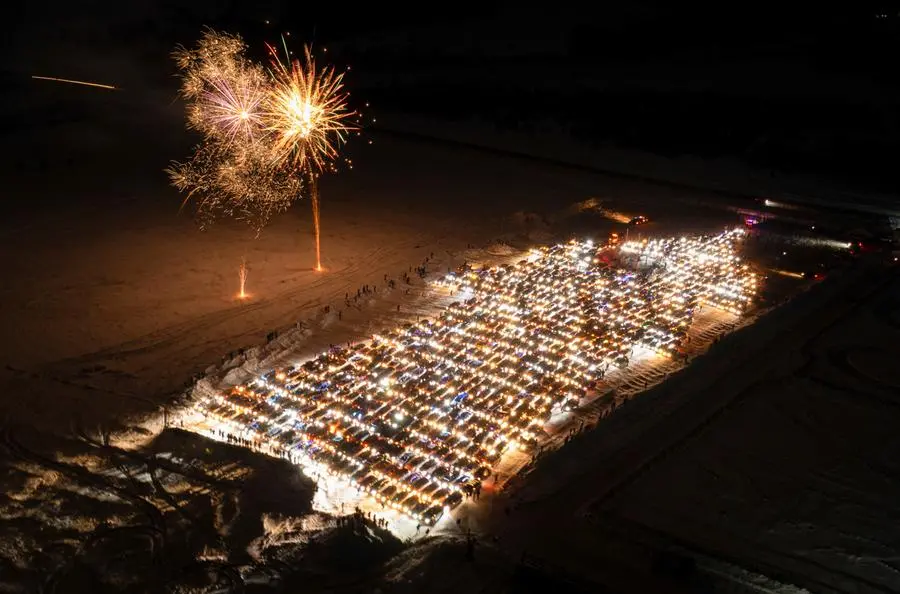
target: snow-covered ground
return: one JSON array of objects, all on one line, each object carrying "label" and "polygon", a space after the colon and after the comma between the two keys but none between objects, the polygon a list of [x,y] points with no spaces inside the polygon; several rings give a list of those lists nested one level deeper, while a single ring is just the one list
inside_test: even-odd
[{"label": "snow-covered ground", "polygon": [[[47,426],[67,427],[73,406],[88,423],[113,421],[132,411],[147,412],[182,390],[192,375],[219,364],[227,353],[259,344],[269,332],[305,323],[313,350],[364,336],[396,319],[397,304],[403,315],[412,315],[419,295],[379,294],[355,304],[338,318],[321,313],[329,304],[335,310],[362,285],[383,285],[385,274],[395,278],[433,254],[431,271],[444,270],[484,253],[480,251],[500,237],[524,246],[569,233],[606,235],[613,222],[601,216],[580,217],[569,205],[598,197],[631,213],[647,212],[671,227],[693,231],[714,230],[735,219],[728,212],[695,206],[684,209],[697,194],[648,186],[407,141],[379,138],[359,151],[356,169],[322,181],[323,261],[325,274],[314,273],[310,216],[304,201],[272,223],[259,237],[237,223],[223,222],[202,233],[194,226],[187,211],[178,213],[179,197],[166,185],[163,173],[147,164],[136,179],[131,161],[121,177],[98,164],[95,183],[85,171],[64,169],[53,176],[23,176],[14,192],[23,200],[38,194],[34,214],[13,214],[0,235],[3,252],[16,255],[5,262],[6,283],[0,289],[3,327],[12,339],[0,343],[4,367],[0,372],[15,417]],[[237,301],[239,264],[246,257],[250,300]],[[30,395],[24,401],[12,395],[24,390]]]},{"label": "snow-covered ground", "polygon": [[[523,548],[552,573],[570,571],[633,591],[644,591],[647,552],[675,540],[694,554],[705,553],[704,568],[755,584],[751,571],[813,588],[823,580],[846,592],[869,583],[891,589],[889,521],[896,514],[887,432],[894,411],[882,382],[897,382],[889,364],[852,346],[880,344],[847,318],[820,337],[816,328],[855,297],[852,274],[827,283],[713,348],[684,371],[647,359],[615,378],[620,402],[597,401],[548,434],[543,457],[508,460],[498,481],[507,487],[498,497],[492,485],[424,539],[408,546],[367,519],[337,520],[355,501],[320,491],[293,466],[161,425],[179,422],[175,397],[191,387],[196,373],[234,383],[287,357],[301,357],[435,311],[442,301],[421,282],[410,291],[385,291],[384,276],[396,278],[432,255],[428,269],[435,275],[465,262],[496,262],[518,249],[572,235],[603,237],[621,218],[646,213],[656,222],[645,232],[711,231],[735,220],[731,211],[715,209],[716,195],[630,181],[394,138],[378,138],[355,157],[356,169],[322,182],[324,274],[313,272],[310,214],[302,201],[257,237],[241,226],[225,222],[201,233],[177,206],[179,198],[166,186],[161,159],[100,148],[125,164],[55,169],[52,174],[23,174],[8,185],[20,206],[0,228],[6,282],[0,289],[3,425],[0,518],[0,589],[74,591],[107,582],[215,590],[210,584],[302,579],[305,585],[410,592],[489,588],[512,579]],[[788,372],[801,345],[832,344],[831,335],[860,338],[854,344],[822,346],[821,373],[843,373],[842,360],[855,368],[856,390],[843,393]],[[710,314],[697,319],[694,342],[698,354],[734,322]],[[863,307],[886,333],[898,323],[890,302]],[[235,299],[241,257],[249,264],[248,300]],[[478,534],[477,564],[466,562],[465,528]],[[347,307],[343,300],[367,283],[378,292]],[[737,394],[761,373],[781,383]],[[165,120],[159,131],[180,136],[181,122]],[[566,442],[569,430],[588,429]],[[586,522],[612,515],[617,522]]]},{"label": "snow-covered ground", "polygon": [[[4,586],[26,585],[54,574],[78,584],[67,558],[102,571],[109,546],[135,551],[121,571],[137,580],[146,575],[142,546],[164,551],[174,566],[196,555],[246,564],[245,543],[263,537],[264,516],[296,516],[296,506],[275,502],[259,508],[228,495],[240,476],[272,472],[266,462],[225,445],[201,445],[176,430],[158,434],[176,404],[171,400],[193,385],[192,376],[254,361],[262,367],[273,362],[266,357],[290,344],[296,353],[314,353],[334,343],[357,340],[439,306],[418,282],[410,291],[385,291],[384,274],[396,278],[433,254],[428,270],[437,273],[466,262],[508,257],[510,250],[499,238],[523,247],[573,233],[605,236],[613,221],[568,206],[601,195],[609,206],[642,211],[661,196],[643,196],[644,188],[594,176],[581,176],[399,140],[379,139],[357,155],[355,169],[322,182],[323,255],[327,273],[314,274],[310,217],[305,202],[272,223],[258,238],[240,225],[224,222],[203,233],[178,209],[179,197],[167,185],[155,144],[168,146],[156,136],[146,154],[117,150],[132,132],[92,122],[83,123],[106,140],[92,149],[99,157],[75,168],[51,162],[52,176],[33,170],[19,171],[7,185],[15,203],[0,232],[8,282],[0,290],[3,334],[0,379],[5,428],[2,571]],[[703,211],[699,226],[713,231],[732,219],[728,212]],[[244,256],[249,266],[248,300],[237,300],[239,264]],[[365,284],[378,286],[378,292],[346,308],[344,298]],[[157,127],[181,136],[181,120],[164,117]],[[307,482],[296,499],[311,509],[315,491]],[[79,143],[67,134],[56,139],[60,152]],[[186,547],[157,542],[161,534],[191,543]],[[136,455],[102,447],[101,434],[110,434],[110,443]],[[673,211],[666,193],[658,207],[660,213]],[[280,335],[265,349],[265,336],[275,329]],[[228,537],[237,512],[239,537]],[[327,533],[336,523],[326,514],[323,527]],[[35,554],[56,544],[49,557]],[[280,479],[300,476],[293,468]]]}]

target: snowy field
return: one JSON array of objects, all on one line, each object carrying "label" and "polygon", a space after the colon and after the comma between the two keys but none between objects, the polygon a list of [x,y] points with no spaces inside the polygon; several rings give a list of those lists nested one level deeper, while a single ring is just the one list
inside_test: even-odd
[{"label": "snowy field", "polygon": [[[5,253],[18,255],[4,267],[11,282],[1,287],[3,326],[14,341],[3,341],[3,381],[8,383],[7,395],[26,388],[30,396],[24,403],[13,396],[13,416],[55,428],[69,426],[69,402],[88,423],[109,422],[135,410],[144,412],[181,390],[192,375],[218,363],[229,352],[259,344],[271,330],[283,330],[301,322],[309,325],[311,349],[369,334],[394,319],[397,305],[414,307],[418,291],[409,296],[383,293],[358,303],[339,320],[321,314],[325,306],[336,307],[363,285],[382,285],[385,273],[394,279],[432,254],[432,273],[487,254],[484,248],[501,238],[523,247],[573,233],[607,234],[613,222],[601,216],[579,217],[570,205],[595,196],[609,200],[628,212],[645,212],[692,231],[717,230],[734,219],[731,214],[710,209],[685,213],[681,201],[695,196],[503,159],[379,137],[359,151],[356,170],[322,181],[323,274],[314,273],[309,204],[300,202],[257,237],[242,225],[225,221],[205,232],[198,231],[187,212],[178,212],[179,197],[166,184],[160,168],[134,172],[135,163],[127,163],[127,179],[106,178],[98,185],[82,170],[63,169],[53,176],[21,176],[19,194],[36,196],[34,214],[14,212],[0,237]],[[236,300],[241,257],[247,260],[249,301]],[[97,165],[97,176],[111,174]],[[91,196],[92,182],[100,194]]]},{"label": "snowy field", "polygon": [[[180,156],[164,134],[182,135],[178,118],[166,119],[147,154],[115,154],[116,130],[96,148],[94,165],[19,174],[8,186],[19,199],[0,231],[7,282],[1,287],[3,340],[0,529],[0,591],[77,592],[107,584],[130,591],[213,591],[267,583],[343,591],[450,592],[508,587],[520,577],[522,551],[539,559],[540,574],[572,572],[631,592],[674,583],[664,576],[646,577],[651,552],[675,546],[699,556],[732,587],[746,570],[817,591],[825,584],[840,592],[897,589],[889,520],[898,513],[889,448],[897,379],[883,352],[896,336],[896,285],[867,294],[868,272],[850,269],[754,324],[704,311],[691,330],[695,359],[688,368],[647,357],[608,380],[617,390],[615,401],[599,400],[548,427],[544,455],[505,460],[480,500],[468,502],[424,539],[409,526],[396,536],[363,516],[345,516],[357,501],[320,488],[287,463],[181,431],[178,411],[191,387],[238,381],[290,359],[297,359],[440,310],[447,300],[425,282],[461,264],[500,263],[527,248],[572,236],[601,238],[635,213],[655,220],[644,233],[715,232],[736,219],[716,195],[665,188],[377,135],[355,157],[356,169],[322,183],[323,274],[314,273],[309,206],[301,201],[256,238],[245,228],[227,221],[203,233],[196,229],[161,172],[167,158]],[[385,284],[428,258],[429,275],[410,289],[387,291]],[[248,300],[236,299],[241,258],[249,265]],[[476,563],[466,561],[466,531],[478,536]],[[344,298],[368,283],[378,289],[346,307]],[[702,357],[714,338],[740,328]]]},{"label": "snowy field", "polygon": [[[278,219],[257,238],[241,225],[225,222],[203,233],[178,209],[179,197],[166,185],[161,154],[176,156],[179,149],[163,139],[151,142],[146,154],[116,153],[117,141],[135,132],[111,126],[93,131],[100,140],[87,143],[83,168],[50,161],[51,175],[27,168],[10,177],[9,187],[19,198],[0,235],[10,280],[2,289],[3,358],[4,470],[2,578],[6,588],[28,589],[45,580],[89,584],[95,572],[148,578],[159,554],[174,568],[202,558],[220,565],[253,563],[246,546],[270,531],[303,541],[334,526],[334,518],[310,512],[316,490],[295,471],[223,444],[203,444],[179,430],[160,432],[177,399],[198,375],[258,361],[290,344],[294,357],[317,352],[335,343],[359,339],[440,307],[416,276],[411,292],[384,290],[384,274],[396,278],[432,255],[428,271],[433,275],[460,264],[500,261],[519,249],[573,234],[605,236],[615,222],[578,202],[602,196],[610,208],[656,216],[678,210],[673,193],[653,194],[645,187],[449,150],[379,137],[357,155],[357,169],[322,183],[324,275],[312,272],[311,218],[304,202]],[[273,474],[286,483],[284,498],[258,503],[249,479],[275,484]],[[716,230],[734,219],[730,213],[711,210],[693,219],[696,230]],[[249,263],[248,300],[237,300],[240,258]],[[368,283],[379,291],[344,308],[344,297]],[[129,551],[116,567],[106,565],[111,548]],[[266,515],[304,518],[286,529]],[[162,119],[172,135],[182,135],[180,118]],[[340,526],[369,543],[368,528]],[[266,335],[276,329],[281,335],[265,349]],[[63,142],[58,151],[78,151]],[[38,150],[34,140],[21,150]],[[183,577],[167,575],[176,584]]]}]

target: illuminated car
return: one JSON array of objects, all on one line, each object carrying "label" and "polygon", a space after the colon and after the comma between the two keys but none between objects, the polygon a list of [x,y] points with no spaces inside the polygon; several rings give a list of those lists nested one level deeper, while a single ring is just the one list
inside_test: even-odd
[{"label": "illuminated car", "polygon": [[646,216],[640,215],[631,219],[627,224],[631,226],[636,226],[643,225],[649,223],[649,219]]}]

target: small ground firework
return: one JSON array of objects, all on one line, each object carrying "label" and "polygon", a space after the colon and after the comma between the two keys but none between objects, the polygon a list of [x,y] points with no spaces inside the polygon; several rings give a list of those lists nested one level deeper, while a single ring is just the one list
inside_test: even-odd
[{"label": "small ground firework", "polygon": [[246,282],[248,274],[248,270],[245,258],[242,258],[241,263],[239,269],[239,277],[240,287],[238,295],[238,299],[243,300],[248,298],[249,296],[246,292]]}]

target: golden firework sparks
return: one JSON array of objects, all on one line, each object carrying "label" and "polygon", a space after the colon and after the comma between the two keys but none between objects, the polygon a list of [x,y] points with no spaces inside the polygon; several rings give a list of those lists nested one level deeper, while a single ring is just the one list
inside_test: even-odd
[{"label": "golden firework sparks", "polygon": [[266,79],[264,71],[244,57],[245,45],[239,37],[207,30],[196,47],[192,49],[178,48],[175,53],[176,60],[183,73],[181,95],[191,102],[188,114],[188,122],[191,127],[218,141],[231,142],[246,140],[263,129],[260,108],[265,95]]},{"label": "golden firework sparks", "polygon": [[349,109],[342,75],[330,67],[318,67],[309,47],[305,48],[303,60],[279,59],[277,52],[269,45],[273,65],[267,70],[245,58],[246,45],[239,36],[220,33],[207,29],[194,48],[179,47],[173,54],[182,74],[181,95],[189,102],[188,126],[203,133],[204,139],[189,162],[172,164],[168,171],[174,185],[196,204],[203,226],[220,214],[242,218],[261,229],[272,215],[285,209],[300,196],[303,182],[307,184],[313,212],[316,253],[316,270],[321,270],[319,199],[316,180],[323,171],[333,171],[349,133],[357,129],[354,111]]},{"label": "golden firework sparks", "polygon": [[208,225],[222,215],[245,220],[259,231],[275,213],[284,211],[301,193],[301,178],[279,165],[273,157],[271,142],[265,131],[261,108],[268,86],[266,71],[244,58],[245,46],[240,37],[207,30],[194,48],[178,48],[174,55],[182,74],[181,94],[189,102],[188,126],[203,133],[204,138],[189,161],[172,164],[167,170],[174,186],[186,194],[185,202],[194,201],[202,228]]},{"label": "golden firework sparks", "polygon": [[181,92],[185,97],[193,99],[205,92],[207,81],[226,78],[234,78],[236,71],[245,60],[244,55],[246,47],[240,36],[217,32],[207,28],[194,48],[177,47],[173,55],[177,65],[182,74],[182,85]]},{"label": "golden firework sparks", "polygon": [[348,95],[343,86],[343,75],[329,66],[318,68],[310,46],[305,48],[303,61],[295,60],[285,63],[279,59],[277,51],[269,44],[274,85],[268,96],[264,115],[267,129],[273,136],[273,147],[277,159],[282,162],[290,162],[299,169],[314,173],[331,168],[339,155],[339,147],[345,143],[350,132],[358,128],[352,120],[356,114],[348,106]]},{"label": "golden firework sparks", "polygon": [[263,228],[273,215],[285,211],[300,194],[302,187],[302,179],[272,162],[270,147],[257,137],[240,143],[223,143],[208,140],[197,147],[192,158],[186,162],[175,162],[167,170],[174,186],[186,195],[184,202],[194,201],[201,227],[205,228],[222,215],[245,221],[259,231]]}]

